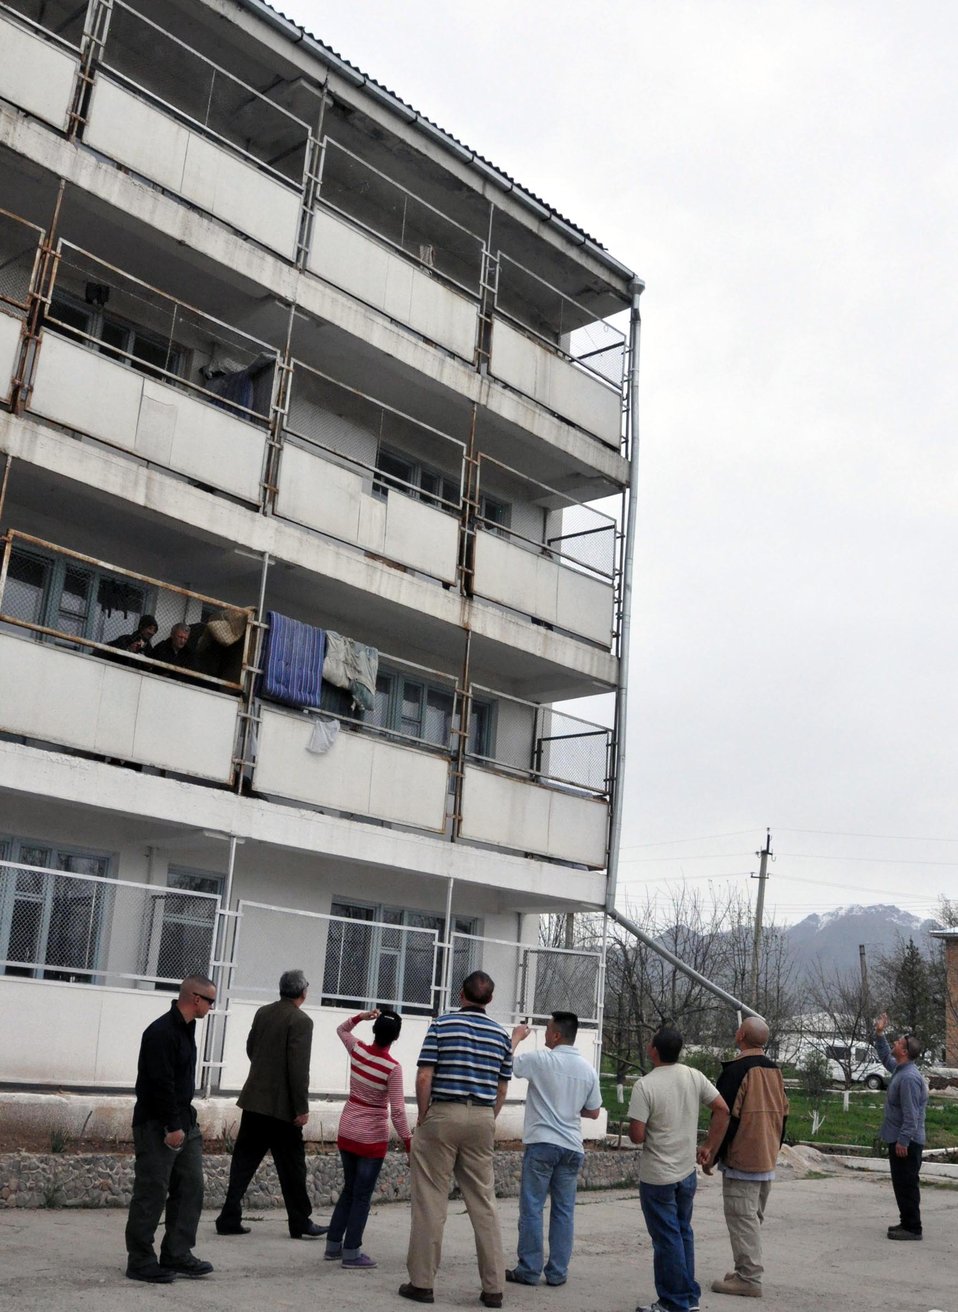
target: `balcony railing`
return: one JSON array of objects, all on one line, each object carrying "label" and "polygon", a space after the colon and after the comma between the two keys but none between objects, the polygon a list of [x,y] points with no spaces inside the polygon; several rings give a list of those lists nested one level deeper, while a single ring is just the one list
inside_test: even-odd
[{"label": "balcony railing", "polygon": [[42,229],[7,211],[0,209],[0,403],[10,401],[16,378],[20,356],[23,327],[31,304],[31,294],[37,277],[43,234]]}]

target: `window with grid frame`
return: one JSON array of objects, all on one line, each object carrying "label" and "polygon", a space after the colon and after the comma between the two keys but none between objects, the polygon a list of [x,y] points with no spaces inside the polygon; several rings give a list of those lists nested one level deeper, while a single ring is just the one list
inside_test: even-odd
[{"label": "window with grid frame", "polygon": [[[443,953],[434,951],[434,936],[409,932],[417,930],[435,931],[440,943],[444,938],[445,918],[440,915],[378,904],[333,900],[330,915],[341,918],[329,921],[322,1004],[364,1010],[380,1004],[395,1006],[406,1014],[425,1015],[433,1014],[442,980]],[[461,979],[471,970],[475,944],[460,940],[455,951],[454,974]],[[478,922],[476,918],[454,917],[453,930],[458,934],[479,935]]]},{"label": "window with grid frame", "polygon": [[[369,721],[375,726],[412,739],[449,750],[454,746],[452,736],[455,699],[451,689],[402,672],[381,667],[378,674],[374,707]],[[474,698],[471,703],[468,748],[470,755],[491,756],[494,736],[494,707],[492,702]]]},{"label": "window with grid frame", "polygon": [[145,939],[141,970],[144,975],[159,977],[154,985],[158,991],[174,991],[182,979],[191,974],[209,974],[213,956],[219,898],[223,890],[224,876],[212,872],[169,866],[165,889],[158,889],[153,895]]},{"label": "window with grid frame", "polygon": [[57,874],[112,877],[112,855],[17,837],[0,838],[0,858],[15,864],[0,866],[0,971],[7,975],[46,980],[93,983],[103,955],[113,892],[109,885],[93,880],[62,878]]},{"label": "window with grid frame", "polygon": [[155,609],[156,590],[129,578],[72,558],[17,545],[11,552],[7,578],[2,600],[2,611],[11,618],[43,626],[65,635],[83,637],[107,644],[117,637],[134,630],[141,615]]}]

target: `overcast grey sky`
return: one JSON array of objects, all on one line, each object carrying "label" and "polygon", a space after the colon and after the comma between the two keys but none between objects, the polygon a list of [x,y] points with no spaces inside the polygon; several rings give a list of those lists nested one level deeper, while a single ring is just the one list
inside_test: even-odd
[{"label": "overcast grey sky", "polygon": [[280,7],[332,47],[584,227],[645,280],[641,369],[641,485],[633,624],[627,802],[621,876],[633,898],[674,878],[746,887],[768,824],[775,854],[766,904],[784,921],[852,902],[892,902],[922,915],[958,889],[958,720],[955,681],[958,466],[956,377],[958,10],[946,3],[705,0],[492,1],[472,6],[421,0],[286,0]]}]

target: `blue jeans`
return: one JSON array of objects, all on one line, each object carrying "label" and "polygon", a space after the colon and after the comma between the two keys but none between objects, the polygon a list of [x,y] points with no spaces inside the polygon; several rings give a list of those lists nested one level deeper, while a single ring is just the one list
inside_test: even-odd
[{"label": "blue jeans", "polygon": [[333,1212],[326,1239],[327,1249],[335,1250],[341,1246],[343,1258],[355,1258],[361,1252],[363,1235],[375,1186],[383,1164],[383,1159],[360,1156],[351,1152],[340,1150],[344,1176],[344,1186]]},{"label": "blue jeans", "polygon": [[673,1312],[685,1312],[700,1302],[701,1290],[694,1273],[694,1241],[691,1220],[696,1183],[695,1170],[678,1183],[663,1185],[640,1183],[640,1199],[643,1213],[653,1246],[655,1287],[658,1301]]},{"label": "blue jeans", "polygon": [[[521,1283],[537,1284],[544,1270],[547,1283],[553,1285],[565,1284],[573,1246],[575,1198],[578,1174],[585,1155],[552,1143],[533,1143],[525,1146],[521,1177],[516,1280]],[[550,1200],[549,1259],[544,1267],[543,1214],[547,1196]]]}]

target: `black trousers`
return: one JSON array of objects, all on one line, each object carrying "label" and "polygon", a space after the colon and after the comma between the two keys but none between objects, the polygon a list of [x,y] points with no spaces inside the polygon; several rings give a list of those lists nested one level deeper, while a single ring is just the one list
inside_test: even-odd
[{"label": "black trousers", "polygon": [[244,1110],[232,1156],[227,1194],[218,1220],[228,1226],[239,1224],[242,1214],[242,1199],[254,1175],[268,1152],[272,1154],[279,1179],[291,1234],[301,1234],[310,1218],[312,1209],[306,1186],[305,1146],[301,1127],[274,1117]]},{"label": "black trousers", "polygon": [[904,1229],[918,1233],[922,1231],[919,1178],[923,1150],[922,1145],[913,1142],[909,1144],[907,1157],[899,1157],[894,1143],[888,1145],[891,1177],[896,1200],[900,1215],[900,1223]]},{"label": "black trousers", "polygon": [[201,1131],[194,1124],[178,1152],[164,1144],[165,1130],[160,1121],[150,1121],[134,1127],[135,1160],[133,1189],[125,1235],[129,1268],[153,1265],[156,1261],[154,1237],[165,1207],[165,1232],[161,1247],[161,1257],[176,1262],[188,1257],[196,1241],[196,1233],[202,1209],[204,1188]]}]

